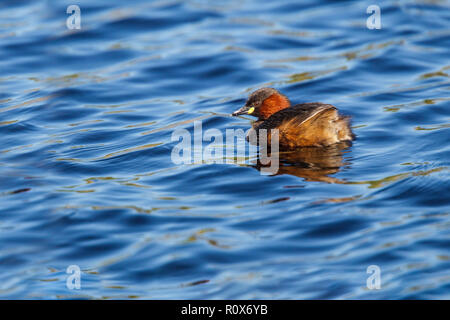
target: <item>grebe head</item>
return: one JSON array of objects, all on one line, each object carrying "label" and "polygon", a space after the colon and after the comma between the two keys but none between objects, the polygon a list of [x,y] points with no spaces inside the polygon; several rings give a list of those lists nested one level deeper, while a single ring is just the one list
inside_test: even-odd
[{"label": "grebe head", "polygon": [[234,116],[245,114],[251,115],[256,117],[260,120],[264,120],[271,116],[274,113],[278,111],[289,107],[290,103],[287,97],[280,93],[276,89],[270,88],[262,88],[255,91],[251,94],[243,107],[236,111],[231,114]]}]

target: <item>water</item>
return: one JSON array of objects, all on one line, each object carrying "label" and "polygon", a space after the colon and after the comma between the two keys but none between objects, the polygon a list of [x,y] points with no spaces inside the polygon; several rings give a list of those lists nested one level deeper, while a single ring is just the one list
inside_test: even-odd
[{"label": "water", "polygon": [[[449,299],[450,280],[449,79],[450,18],[449,1],[376,1],[381,9],[382,30],[368,30],[366,9],[373,1],[283,1],[263,4],[257,0],[221,1],[125,1],[121,4],[98,0],[75,1],[81,7],[81,30],[67,30],[67,1],[10,1],[0,3],[0,298],[52,299],[77,298],[111,299],[118,298],[141,299],[318,299]],[[336,105],[344,114],[351,115],[357,139],[350,148],[338,148],[299,155],[302,165],[292,166],[285,158],[278,175],[261,175],[253,154],[243,162],[175,164],[170,155],[177,142],[171,139],[174,130],[183,128],[193,132],[194,120],[202,120],[203,129],[247,129],[251,125],[248,117],[233,118],[228,115],[242,105],[250,91],[267,85],[278,88],[295,102],[319,101]],[[68,265],[81,267],[81,290],[71,290],[66,287]],[[366,285],[368,266],[377,265],[381,271],[381,290],[369,290]]]}]

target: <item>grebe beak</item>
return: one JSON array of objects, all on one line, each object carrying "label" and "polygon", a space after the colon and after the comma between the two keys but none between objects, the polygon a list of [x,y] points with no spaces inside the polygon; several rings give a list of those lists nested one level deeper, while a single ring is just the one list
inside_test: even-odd
[{"label": "grebe beak", "polygon": [[251,114],[254,110],[254,108],[246,105],[232,113],[232,116],[236,116],[246,114]]}]

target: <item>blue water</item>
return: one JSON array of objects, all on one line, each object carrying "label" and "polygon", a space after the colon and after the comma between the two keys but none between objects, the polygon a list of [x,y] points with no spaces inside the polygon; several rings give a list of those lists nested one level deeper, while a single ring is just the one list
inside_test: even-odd
[{"label": "blue water", "polygon": [[[450,2],[437,0],[373,1],[155,1],[27,1],[1,1],[0,10],[0,299],[61,299],[72,298],[119,299],[450,299],[450,131]],[[276,87],[296,102],[319,101],[337,106],[344,114],[351,115],[357,140],[349,147],[300,154],[297,160],[284,159],[277,175],[262,175],[254,154],[241,161],[233,157],[229,162],[180,164],[172,162],[172,134],[177,128],[193,132],[195,120],[201,121],[204,130],[249,129],[250,117],[229,117],[231,112],[242,106],[251,91],[264,86]],[[69,30],[66,25],[68,4],[78,4],[81,10],[81,30]],[[382,29],[366,28],[368,5],[380,5]],[[66,285],[70,264],[81,268],[81,289],[70,289]],[[381,272],[381,289],[367,289],[368,266],[376,265]],[[218,142],[225,150],[231,146]]]}]

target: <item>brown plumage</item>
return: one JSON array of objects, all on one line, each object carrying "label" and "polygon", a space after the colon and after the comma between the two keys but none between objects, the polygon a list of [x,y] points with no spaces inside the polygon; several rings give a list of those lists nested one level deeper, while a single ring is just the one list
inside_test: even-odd
[{"label": "brown plumage", "polygon": [[258,117],[258,120],[253,123],[253,128],[259,135],[260,129],[266,129],[268,143],[270,146],[270,129],[279,129],[279,146],[283,149],[290,149],[299,147],[314,146],[327,146],[340,142],[353,140],[355,137],[350,128],[350,117],[340,115],[336,107],[329,104],[325,104],[317,102],[299,104],[291,106],[288,98],[272,88],[262,88],[252,93],[244,106],[240,109],[233,113],[233,115],[248,114]]}]

